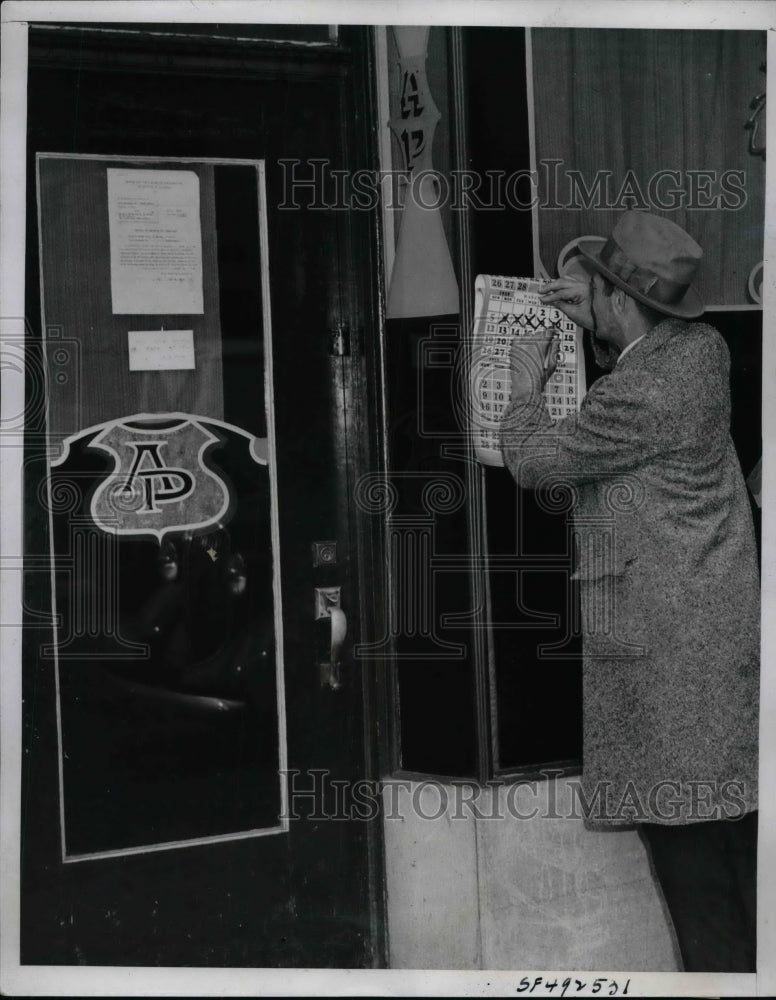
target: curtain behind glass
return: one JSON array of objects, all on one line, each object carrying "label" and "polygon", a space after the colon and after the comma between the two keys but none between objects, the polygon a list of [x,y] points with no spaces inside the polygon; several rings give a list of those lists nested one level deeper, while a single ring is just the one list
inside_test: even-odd
[{"label": "curtain behind glass", "polygon": [[[548,272],[554,275],[558,253],[570,240],[583,235],[607,236],[623,208],[637,207],[663,214],[688,230],[704,249],[704,259],[696,284],[707,305],[740,305],[752,302],[746,291],[749,274],[763,257],[764,159],[748,152],[749,133],[744,127],[753,97],[765,90],[765,35],[759,32],[719,31],[556,29],[532,30],[534,105],[539,206],[539,243],[541,259]],[[764,120],[757,139],[764,142]]]}]

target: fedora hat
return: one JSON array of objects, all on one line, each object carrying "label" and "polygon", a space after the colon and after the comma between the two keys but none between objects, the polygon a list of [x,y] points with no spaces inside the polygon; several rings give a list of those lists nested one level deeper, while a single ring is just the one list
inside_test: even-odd
[{"label": "fedora hat", "polygon": [[618,220],[609,238],[602,243],[600,238],[579,241],[577,248],[597,271],[636,300],[664,314],[682,318],[692,318],[703,314],[704,306],[699,295],[691,286],[702,252],[697,243],[679,226],[667,219],[642,211],[628,210]]}]

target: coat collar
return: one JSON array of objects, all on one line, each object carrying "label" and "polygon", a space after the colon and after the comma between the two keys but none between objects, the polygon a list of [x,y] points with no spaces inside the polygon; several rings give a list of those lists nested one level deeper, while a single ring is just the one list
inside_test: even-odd
[{"label": "coat collar", "polygon": [[[650,354],[661,349],[674,337],[686,333],[694,324],[675,318],[666,318],[651,329],[627,353],[621,362],[623,367],[633,363],[639,358],[644,359]],[[621,367],[619,359],[614,369]]]}]

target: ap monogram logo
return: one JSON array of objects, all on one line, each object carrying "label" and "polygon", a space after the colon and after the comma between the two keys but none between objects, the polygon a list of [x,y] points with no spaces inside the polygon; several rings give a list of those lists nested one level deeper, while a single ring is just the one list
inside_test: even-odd
[{"label": "ap monogram logo", "polygon": [[184,419],[171,426],[137,420],[112,423],[91,440],[90,447],[108,452],[115,461],[114,470],[96,490],[91,503],[91,514],[96,524],[105,531],[120,535],[153,535],[160,539],[169,531],[202,529],[218,523],[229,507],[228,485],[204,464],[204,454],[220,439],[193,419]]}]

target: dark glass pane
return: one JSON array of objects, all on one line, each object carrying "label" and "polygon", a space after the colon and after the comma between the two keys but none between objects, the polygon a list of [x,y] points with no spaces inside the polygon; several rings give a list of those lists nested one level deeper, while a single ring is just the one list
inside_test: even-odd
[{"label": "dark glass pane", "polygon": [[568,513],[548,513],[530,491],[519,490],[506,469],[488,469],[486,473],[486,496],[489,553],[506,558],[504,568],[490,573],[492,633],[494,654],[493,681],[495,691],[496,769],[524,770],[553,761],[574,761],[581,757],[581,642],[573,630],[578,594],[571,584],[570,525]]},{"label": "dark glass pane", "polygon": [[[40,160],[43,281],[50,386],[49,431],[53,456],[47,505],[51,517],[58,628],[55,636],[61,743],[63,841],[69,857],[277,828],[281,802],[279,770],[284,737],[279,720],[269,472],[266,455],[268,422],[264,399],[264,364],[257,168],[248,166],[220,167],[190,163],[51,157]],[[181,317],[160,300],[155,313],[144,312],[140,292],[127,296],[137,315],[116,307],[116,248],[108,217],[142,228],[131,245],[163,254],[148,233],[171,241],[176,219],[195,209],[201,224],[202,308],[178,297]],[[165,347],[165,330],[191,334],[191,358],[147,359],[134,366],[130,330],[148,332],[155,348]],[[77,269],[66,249],[73,244],[93,266]],[[110,183],[123,184],[121,201],[111,202]],[[158,280],[142,290],[154,294]]]},{"label": "dark glass pane", "polygon": [[480,180],[479,201],[472,199],[473,268],[475,273],[529,276],[533,273],[530,202],[533,193],[526,178],[508,183],[518,172],[530,170],[528,111],[526,91],[525,34],[522,28],[480,27],[466,29],[464,34],[466,50],[468,120],[471,169]]},{"label": "dark glass pane", "polygon": [[[467,469],[461,458],[445,455],[445,445],[461,445],[461,435],[453,403],[456,374],[457,325],[448,322],[423,320],[392,321],[388,323],[389,478],[397,492],[397,504],[391,519],[392,580],[396,634],[398,712],[400,721],[399,761],[402,769],[442,775],[472,776],[476,773],[475,691],[469,622],[453,625],[442,622],[446,615],[466,615],[471,607],[465,475]],[[453,564],[440,572],[439,560],[450,556]],[[433,358],[439,356],[447,363],[435,364]]]}]

